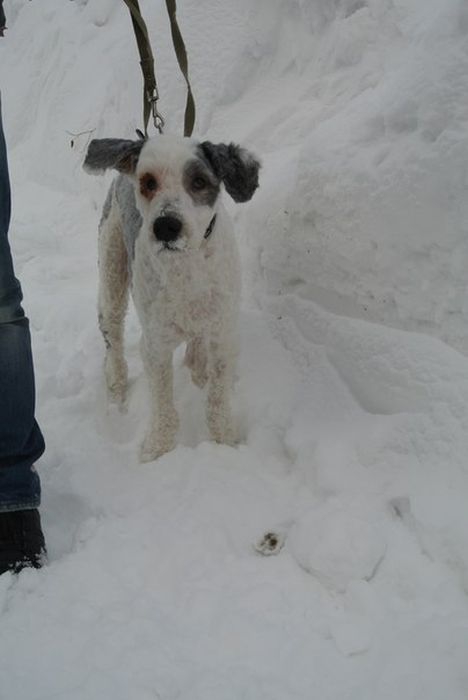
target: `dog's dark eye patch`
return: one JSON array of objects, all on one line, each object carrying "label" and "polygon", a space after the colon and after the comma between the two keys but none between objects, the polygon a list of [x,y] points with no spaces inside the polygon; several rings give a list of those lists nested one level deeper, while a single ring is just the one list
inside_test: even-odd
[{"label": "dog's dark eye patch", "polygon": [[184,169],[183,178],[183,184],[185,189],[190,195],[195,204],[202,205],[213,206],[219,193],[220,187],[220,183],[212,171],[206,166],[202,160],[196,158],[187,163]]},{"label": "dog's dark eye patch", "polygon": [[141,194],[148,199],[151,199],[159,188],[159,184],[156,178],[153,174],[149,173],[145,173],[139,178],[140,190]]}]

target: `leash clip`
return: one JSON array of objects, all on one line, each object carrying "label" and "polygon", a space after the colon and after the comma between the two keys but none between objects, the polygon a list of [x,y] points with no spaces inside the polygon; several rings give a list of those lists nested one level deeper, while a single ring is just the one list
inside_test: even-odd
[{"label": "leash clip", "polygon": [[152,93],[148,93],[147,99],[151,106],[151,110],[153,118],[154,125],[161,135],[163,132],[163,128],[165,124],[165,120],[161,114],[158,110],[157,105],[159,98],[159,93],[157,87],[155,86]]}]

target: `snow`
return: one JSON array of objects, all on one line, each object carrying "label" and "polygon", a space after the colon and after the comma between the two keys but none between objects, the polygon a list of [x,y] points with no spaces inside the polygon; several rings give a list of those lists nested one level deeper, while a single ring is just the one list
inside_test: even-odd
[{"label": "snow", "polygon": [[[10,30],[0,45],[0,80],[14,196],[11,238],[33,333],[39,417],[49,448],[38,466],[43,481],[43,518],[51,562],[45,569],[0,577],[0,699],[265,700],[465,700],[468,695],[468,413],[467,234],[468,7],[463,0],[190,0],[179,1],[179,18],[188,49],[201,138],[242,142],[262,157],[261,188],[249,205],[229,205],[239,234],[244,278],[239,377],[235,392],[235,410],[243,438],[237,449],[208,443],[201,392],[190,385],[180,354],[176,359],[176,398],[182,421],[178,448],[154,463],[139,465],[136,450],[146,423],[146,389],[138,352],[139,328],[133,311],[128,319],[127,346],[132,382],[129,411],[123,416],[107,408],[102,380],[103,349],[96,322],[96,229],[108,179],[89,178],[80,168],[88,140],[94,136],[130,136],[140,124],[141,88],[138,61],[125,5],[108,0],[5,1]],[[162,110],[172,131],[181,130],[185,91],[173,54],[163,2],[142,1],[156,55]],[[254,548],[266,532],[279,533],[277,556],[262,557]]]}]

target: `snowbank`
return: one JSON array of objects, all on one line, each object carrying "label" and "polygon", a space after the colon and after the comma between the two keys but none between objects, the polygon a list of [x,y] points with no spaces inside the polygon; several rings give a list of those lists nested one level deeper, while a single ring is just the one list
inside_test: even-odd
[{"label": "snowbank", "polygon": [[[137,465],[137,446],[145,425],[146,397],[138,351],[139,330],[134,314],[129,317],[127,344],[132,382],[129,412],[123,416],[107,411],[102,384],[102,344],[96,326],[96,228],[107,180],[87,177],[80,169],[86,146],[92,136],[129,136],[140,126],[140,74],[126,8],[113,0],[6,0],[10,30],[0,45],[0,78],[14,192],[13,245],[33,331],[40,419],[49,447],[40,464],[44,493],[43,514],[51,561],[45,569],[0,577],[0,699],[227,700],[359,700],[465,700],[467,695],[468,613],[468,376],[466,307],[467,220],[468,9],[462,0],[236,0],[183,0],[179,10],[198,107],[198,136],[243,142],[263,157],[262,185],[252,202],[242,208],[230,205],[239,233],[244,268],[245,300],[241,326],[242,354],[234,404],[244,440],[236,450],[207,443],[200,392],[189,385],[180,357],[176,358],[176,394],[182,420],[179,448],[151,465]],[[173,131],[181,129],[184,95],[161,2],[142,0],[156,55],[163,110]],[[261,558],[252,546],[269,529],[281,533],[286,542],[277,556]]]}]

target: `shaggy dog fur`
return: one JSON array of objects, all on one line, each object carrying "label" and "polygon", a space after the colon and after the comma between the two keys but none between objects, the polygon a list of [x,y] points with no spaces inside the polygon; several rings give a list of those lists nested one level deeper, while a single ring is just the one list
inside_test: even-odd
[{"label": "shaggy dog fur", "polygon": [[142,329],[141,350],[151,398],[151,412],[149,426],[141,448],[141,461],[151,461],[175,447],[178,419],[173,400],[173,352],[179,344],[186,342],[186,361],[194,383],[201,388],[207,384],[207,420],[212,440],[231,445],[235,440],[230,407],[230,395],[237,354],[237,327],[240,291],[240,271],[238,251],[231,223],[220,197],[221,182],[235,202],[250,200],[258,184],[259,163],[251,154],[235,145],[201,143],[185,138],[158,136],[149,140],[98,139],[90,143],[84,166],[88,172],[97,173],[113,167],[120,173],[111,186],[105,203],[99,231],[99,324],[106,345],[105,372],[109,398],[121,404],[125,402],[128,376],[123,343],[124,320],[130,288]]}]

